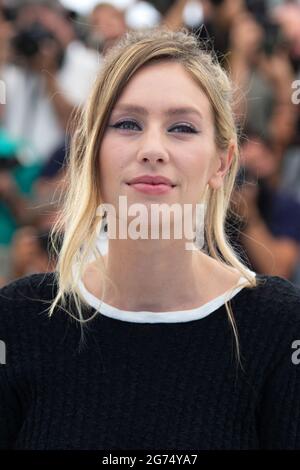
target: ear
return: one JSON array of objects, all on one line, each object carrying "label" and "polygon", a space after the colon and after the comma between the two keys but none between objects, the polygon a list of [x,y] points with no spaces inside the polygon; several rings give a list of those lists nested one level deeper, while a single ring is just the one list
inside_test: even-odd
[{"label": "ear", "polygon": [[216,160],[214,164],[214,168],[213,173],[208,181],[208,185],[213,189],[218,189],[222,186],[224,178],[228,171],[231,165],[234,155],[236,147],[233,141],[231,140],[227,150],[222,150],[224,151],[219,150],[217,156]]}]

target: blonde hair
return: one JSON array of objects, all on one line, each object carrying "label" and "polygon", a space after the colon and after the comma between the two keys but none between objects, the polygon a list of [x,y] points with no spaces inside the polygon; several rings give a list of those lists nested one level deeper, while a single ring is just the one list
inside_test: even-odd
[{"label": "blonde hair", "polygon": [[[74,135],[68,159],[65,193],[63,197],[61,214],[51,233],[52,244],[58,260],[55,273],[58,289],[49,311],[50,317],[59,302],[66,307],[67,296],[74,301],[78,312],[78,317],[68,313],[82,324],[92,319],[98,312],[85,320],[82,309],[86,304],[78,285],[88,261],[88,257],[91,253],[96,259],[103,277],[110,281],[105,273],[104,261],[96,246],[97,228],[102,216],[94,216],[101,201],[99,182],[98,155],[108,119],[115,104],[125,86],[138,69],[146,64],[159,61],[173,61],[180,63],[205,93],[212,107],[215,123],[215,139],[217,147],[222,150],[226,150],[232,141],[235,145],[235,151],[231,166],[224,178],[223,186],[216,190],[209,187],[205,197],[207,209],[205,217],[205,234],[208,254],[223,264],[237,269],[245,279],[245,287],[254,288],[259,281],[251,274],[227,239],[224,228],[226,216],[229,208],[230,198],[239,166],[238,139],[232,108],[232,88],[229,78],[212,53],[199,46],[198,40],[184,28],[175,32],[163,27],[127,32],[117,45],[113,47],[105,57],[102,67],[84,110],[77,115],[76,131]],[[238,334],[230,304],[226,302],[226,308],[233,330],[239,359],[239,349]],[[59,253],[55,246],[57,239],[63,232],[63,240]],[[74,272],[74,265],[79,268]]]}]

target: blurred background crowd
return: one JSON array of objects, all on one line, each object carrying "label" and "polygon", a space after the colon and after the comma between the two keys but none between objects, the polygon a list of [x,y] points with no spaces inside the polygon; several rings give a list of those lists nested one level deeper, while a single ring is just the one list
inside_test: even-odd
[{"label": "blurred background crowd", "polygon": [[60,211],[59,193],[64,190],[65,159],[72,130],[72,112],[83,105],[107,51],[129,30],[165,25],[175,30],[185,26],[210,48],[214,50],[235,84],[234,110],[240,135],[241,166],[232,200],[232,207],[239,217],[229,216],[226,223],[229,238],[250,268],[259,273],[282,276],[300,286],[300,18],[300,1],[268,0],[108,0],[104,2],[92,0],[30,1],[0,0],[0,286],[16,278],[30,273],[52,271],[55,265],[55,257],[49,255],[49,233]]}]

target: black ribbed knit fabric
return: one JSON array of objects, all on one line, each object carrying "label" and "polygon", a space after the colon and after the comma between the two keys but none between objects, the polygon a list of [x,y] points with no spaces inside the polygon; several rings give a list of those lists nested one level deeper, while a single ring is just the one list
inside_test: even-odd
[{"label": "black ribbed knit fabric", "polygon": [[[286,449],[300,448],[300,367],[297,363],[297,350],[292,348],[292,343],[300,338],[300,290],[282,278],[269,276],[257,276],[265,283],[254,289],[243,288],[231,302],[239,334],[241,356],[243,368],[237,366],[232,329],[224,305],[204,318],[192,321],[172,323],[133,323],[99,315],[87,325],[84,344],[80,343],[81,331],[77,322],[59,308],[50,319],[47,315],[45,301],[53,298],[56,291],[53,273],[27,275],[0,289],[0,338],[6,346],[6,363],[0,365],[0,449],[48,449],[172,449],[176,450],[277,448]],[[85,312],[94,313],[93,307],[86,307]]]}]

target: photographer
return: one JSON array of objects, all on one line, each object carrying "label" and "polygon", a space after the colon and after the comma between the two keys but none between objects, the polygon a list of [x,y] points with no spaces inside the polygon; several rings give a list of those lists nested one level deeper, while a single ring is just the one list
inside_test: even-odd
[{"label": "photographer", "polygon": [[[244,251],[252,267],[258,272],[281,276],[293,281],[300,262],[300,205],[291,195],[275,186],[273,177],[277,172],[280,162],[274,150],[274,145],[265,137],[251,132],[242,144],[241,149],[241,158],[242,168],[236,182],[236,187],[232,199],[232,208],[242,221],[241,234],[235,233],[235,240],[230,240],[236,244],[239,251]],[[229,219],[228,227],[233,235],[234,219]]]},{"label": "photographer", "polygon": [[73,26],[65,11],[61,7],[45,4],[40,5],[34,2],[19,8],[15,24],[16,33],[12,41],[11,49],[14,55],[14,63],[8,64],[3,69],[2,78],[5,82],[7,87],[7,97],[3,121],[4,127],[13,138],[23,139],[31,144],[39,161],[46,161],[50,156],[63,142],[70,123],[70,118],[74,107],[81,105],[88,92],[99,67],[99,61],[95,54],[90,53],[81,42],[77,40]]},{"label": "photographer", "polygon": [[12,257],[11,245],[14,235],[18,228],[24,225],[28,225],[35,224],[39,213],[41,209],[34,208],[32,203],[33,187],[33,183],[39,175],[41,165],[37,164],[26,165],[22,165],[21,158],[21,152],[25,151],[19,143],[11,140],[1,128],[0,131],[0,224],[1,228],[0,233],[0,284],[4,283],[11,279]]},{"label": "photographer", "polygon": [[108,2],[104,2],[96,5],[92,11],[89,19],[90,25],[90,37],[89,39],[91,46],[101,51],[104,56],[112,46],[116,44],[127,31],[127,27],[124,12]]}]

